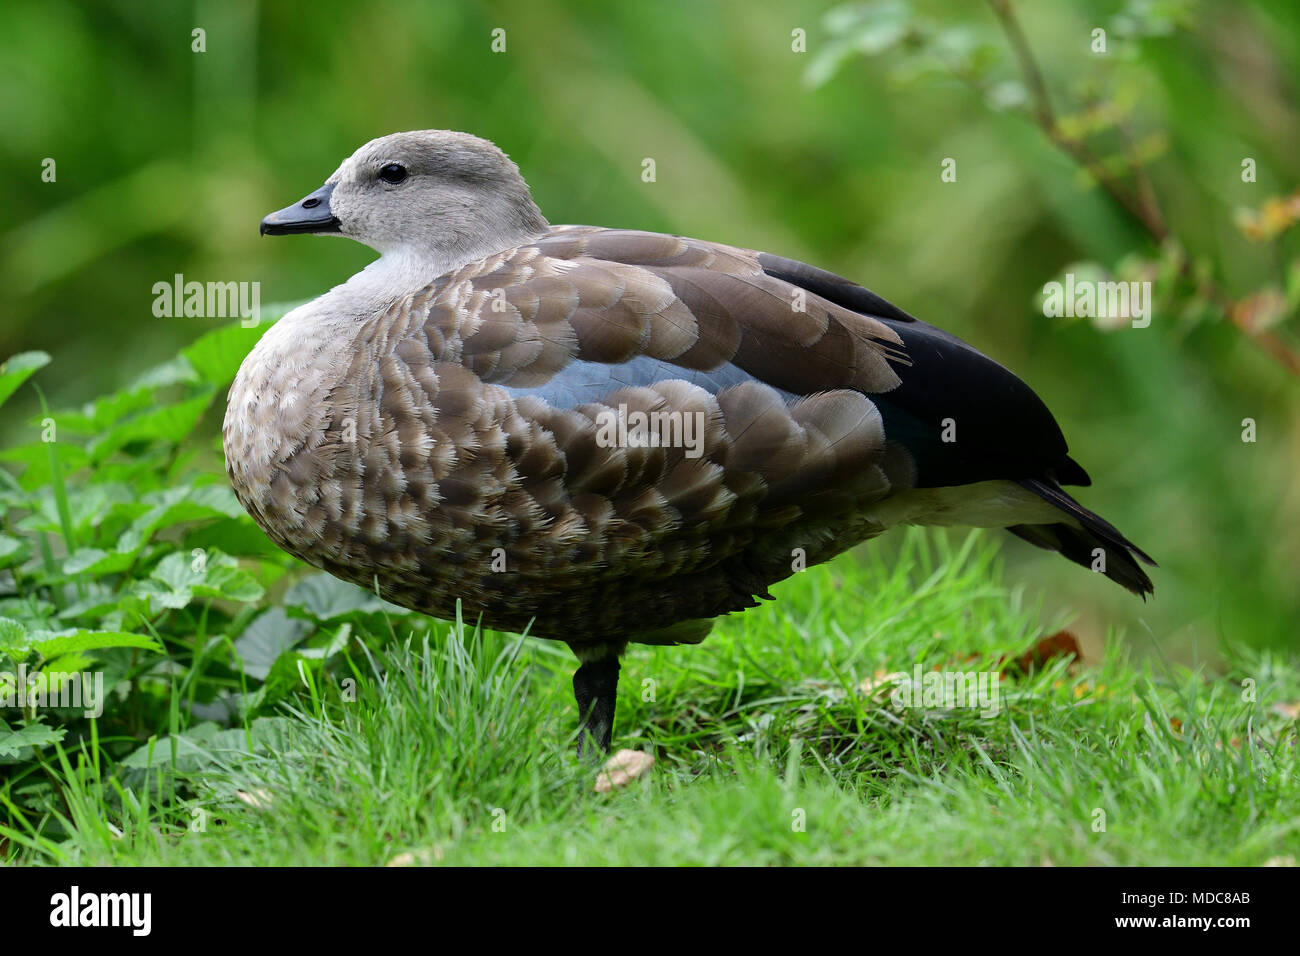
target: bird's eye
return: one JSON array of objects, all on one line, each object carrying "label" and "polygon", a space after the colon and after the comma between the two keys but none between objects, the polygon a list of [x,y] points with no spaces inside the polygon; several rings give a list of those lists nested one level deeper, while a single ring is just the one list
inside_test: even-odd
[{"label": "bird's eye", "polygon": [[387,183],[396,185],[404,181],[408,175],[408,171],[404,166],[394,163],[390,163],[380,169],[378,175],[380,179]]}]

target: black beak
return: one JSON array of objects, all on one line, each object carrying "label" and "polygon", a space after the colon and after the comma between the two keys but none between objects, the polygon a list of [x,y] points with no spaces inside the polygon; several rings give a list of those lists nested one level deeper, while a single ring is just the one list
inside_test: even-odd
[{"label": "black beak", "polygon": [[340,220],[331,212],[330,199],[335,184],[326,184],[297,203],[268,215],[260,223],[260,235],[269,235],[339,233]]}]

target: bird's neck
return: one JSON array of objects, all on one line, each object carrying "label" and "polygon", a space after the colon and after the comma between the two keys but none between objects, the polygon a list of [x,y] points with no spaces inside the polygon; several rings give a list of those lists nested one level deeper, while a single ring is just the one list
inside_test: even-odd
[{"label": "bird's neck", "polygon": [[359,316],[371,315],[432,282],[455,266],[405,247],[387,251],[345,282],[329,291],[324,298],[329,298],[332,310]]},{"label": "bird's neck", "polygon": [[430,250],[407,246],[397,247],[384,251],[379,258],[316,301],[331,313],[359,317],[372,315],[434,282],[439,277],[452,273],[469,264],[535,240],[545,233],[545,228],[539,232],[530,231],[447,250]]}]

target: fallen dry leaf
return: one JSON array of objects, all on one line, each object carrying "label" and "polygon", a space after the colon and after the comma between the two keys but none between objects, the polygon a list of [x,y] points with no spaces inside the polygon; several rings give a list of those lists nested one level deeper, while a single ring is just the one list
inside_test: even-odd
[{"label": "fallen dry leaf", "polygon": [[909,675],[904,672],[881,670],[877,670],[871,677],[865,678],[860,682],[859,690],[869,696],[884,687],[890,687],[897,683],[908,679]]},{"label": "fallen dry leaf", "polygon": [[595,784],[595,791],[601,793],[609,792],[614,789],[623,787],[649,770],[655,761],[652,756],[641,751],[622,749],[608,760],[597,777]]},{"label": "fallen dry leaf", "polygon": [[1051,659],[1063,656],[1072,656],[1076,663],[1082,660],[1082,653],[1076,638],[1069,630],[1062,630],[1041,640],[1030,650],[1011,662],[1004,662],[1002,670],[1005,671],[1011,663],[1021,672],[1026,673],[1033,667],[1040,668]]},{"label": "fallen dry leaf", "polygon": [[444,855],[442,847],[436,845],[432,847],[400,853],[389,860],[384,866],[388,867],[430,866],[432,862],[442,861]]},{"label": "fallen dry leaf", "polygon": [[235,793],[236,797],[246,804],[256,809],[265,809],[270,807],[273,799],[272,794],[264,788],[249,792],[241,791],[237,790]]}]

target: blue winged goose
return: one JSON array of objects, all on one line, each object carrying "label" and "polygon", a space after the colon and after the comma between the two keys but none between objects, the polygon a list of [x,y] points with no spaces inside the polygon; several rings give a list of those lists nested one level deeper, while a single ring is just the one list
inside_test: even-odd
[{"label": "blue winged goose", "polygon": [[901,523],[1002,527],[1145,596],[1153,587],[1139,563],[1151,558],[1061,488],[1090,483],[1044,403],[1017,376],[964,342],[838,275],[780,256],[676,235],[547,223],[514,162],[492,143],[462,132],[399,132],[362,145],[315,193],[261,221],[262,235],[337,234],[365,243],[381,255],[367,268],[276,322],[246,358],[231,388],[223,431],[228,474],[242,505],[280,547],[320,569],[379,592],[390,602],[444,619],[463,611],[489,626],[568,643],[580,661],[573,682],[580,717],[579,750],[591,754],[610,748],[620,656],[628,644],[698,643],[720,615],[756,606],[771,585]]}]

